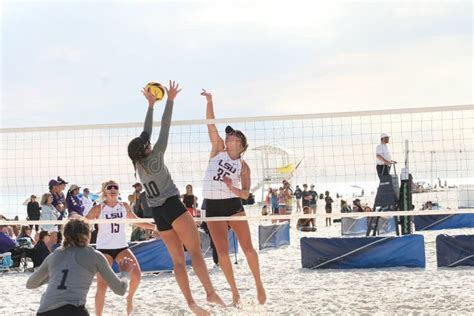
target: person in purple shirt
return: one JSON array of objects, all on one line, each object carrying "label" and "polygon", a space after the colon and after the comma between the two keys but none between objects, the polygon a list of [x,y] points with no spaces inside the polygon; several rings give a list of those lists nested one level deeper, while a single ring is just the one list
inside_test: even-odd
[{"label": "person in purple shirt", "polygon": [[82,201],[79,197],[79,191],[80,187],[74,184],[72,184],[69,189],[68,192],[66,199],[67,207],[70,218],[73,214],[77,214],[83,216],[84,211],[84,207],[82,203]]},{"label": "person in purple shirt", "polygon": [[14,239],[12,238],[13,232],[8,226],[6,226],[2,225],[1,227],[0,225],[0,253],[10,252],[16,247],[16,243]]},{"label": "person in purple shirt", "polygon": [[51,181],[50,179],[48,186],[49,186],[49,190],[53,197],[53,200],[51,204],[57,209],[60,215],[58,217],[59,220],[62,220],[64,216],[65,206],[65,201],[63,197],[60,193],[60,187],[58,181],[54,179],[52,179]]},{"label": "person in purple shirt", "polygon": [[68,182],[63,179],[59,176],[57,177],[58,189],[58,196],[59,202],[63,204],[63,210],[64,211],[60,212],[60,215],[58,219],[62,220],[65,216],[66,215],[65,211],[67,210],[66,199],[66,195],[65,197],[64,191]]}]

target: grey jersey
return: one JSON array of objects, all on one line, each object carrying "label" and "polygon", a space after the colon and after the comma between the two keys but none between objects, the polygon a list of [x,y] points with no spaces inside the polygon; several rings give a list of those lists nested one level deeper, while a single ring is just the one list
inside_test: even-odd
[{"label": "grey jersey", "polygon": [[68,304],[78,306],[86,304],[86,298],[94,276],[98,272],[102,275],[111,289],[117,294],[124,295],[127,289],[128,283],[126,280],[120,280],[110,267],[104,255],[90,247],[69,247],[64,250],[59,248],[47,257],[38,270],[31,275],[27,282],[26,287],[30,289],[39,287],[43,284],[48,283],[47,288],[42,297],[40,302],[39,313],[55,309]]},{"label": "grey jersey", "polygon": [[[168,100],[166,104],[161,123],[159,138],[153,148],[152,152],[148,157],[141,161],[136,163],[136,167],[141,181],[145,189],[148,203],[150,207],[161,206],[169,197],[180,194],[172,179],[167,167],[164,162],[164,154],[167,147],[173,107],[173,101]],[[153,108],[149,107],[146,116],[144,126],[144,130],[151,138],[153,119]]]}]

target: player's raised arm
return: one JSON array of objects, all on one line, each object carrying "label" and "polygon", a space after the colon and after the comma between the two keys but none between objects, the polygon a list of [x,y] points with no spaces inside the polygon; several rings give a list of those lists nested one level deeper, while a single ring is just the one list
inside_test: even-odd
[{"label": "player's raised arm", "polygon": [[162,117],[161,123],[160,134],[158,139],[154,147],[153,153],[158,151],[165,152],[167,147],[169,137],[169,133],[171,122],[172,114],[173,110],[174,100],[177,95],[181,90],[179,88],[179,84],[174,81],[169,80],[169,87],[165,87],[168,96],[164,111]]},{"label": "player's raised arm", "polygon": [[[218,131],[215,124],[207,124],[209,136],[211,143],[212,147],[210,156],[211,158],[218,154],[219,152],[224,151],[225,148],[223,139],[219,135]],[[213,106],[212,94],[204,89],[202,89],[201,95],[206,97],[207,104],[206,111],[206,119],[215,119],[214,111]]]}]

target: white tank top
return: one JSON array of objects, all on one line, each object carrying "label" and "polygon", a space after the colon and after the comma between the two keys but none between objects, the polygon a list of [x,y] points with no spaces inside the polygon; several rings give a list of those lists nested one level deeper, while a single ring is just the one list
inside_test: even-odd
[{"label": "white tank top", "polygon": [[[97,249],[114,249],[127,248],[128,244],[126,238],[125,224],[121,223],[104,223],[102,224],[98,224],[98,232],[96,246]],[[110,207],[104,203],[101,203],[101,211],[99,219],[126,219],[127,215],[126,210],[124,206],[120,201],[114,207]]]},{"label": "white tank top", "polygon": [[210,159],[206,172],[203,184],[203,198],[210,199],[226,199],[238,197],[229,190],[223,181],[224,177],[228,177],[232,179],[233,186],[239,188],[241,187],[241,182],[240,184],[242,163],[241,159],[232,160],[226,151],[218,154],[214,157]]}]

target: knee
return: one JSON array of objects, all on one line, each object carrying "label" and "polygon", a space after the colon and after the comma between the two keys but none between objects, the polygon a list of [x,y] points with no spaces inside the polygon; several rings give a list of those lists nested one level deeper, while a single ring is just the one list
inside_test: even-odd
[{"label": "knee", "polygon": [[197,259],[201,257],[202,257],[201,249],[200,248],[196,250],[194,249],[192,250],[188,249],[188,253],[192,260]]},{"label": "knee", "polygon": [[184,256],[183,258],[174,258],[173,260],[174,268],[175,270],[180,269],[186,269],[186,264]]},{"label": "knee", "polygon": [[224,247],[220,249],[218,247],[217,252],[219,258],[222,258],[226,256],[229,256],[229,249],[228,247]]},{"label": "knee", "polygon": [[245,255],[249,255],[249,254],[251,255],[255,253],[256,253],[255,249],[254,249],[252,244],[250,243],[249,243],[242,245],[242,244],[240,245]]}]

